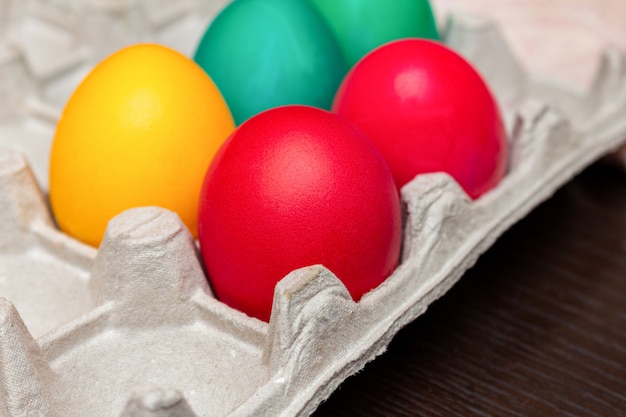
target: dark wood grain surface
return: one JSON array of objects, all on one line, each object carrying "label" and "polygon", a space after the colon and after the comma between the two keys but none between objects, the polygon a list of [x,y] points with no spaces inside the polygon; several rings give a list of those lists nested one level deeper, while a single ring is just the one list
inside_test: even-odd
[{"label": "dark wood grain surface", "polygon": [[315,417],[354,416],[626,416],[626,174],[602,165],[596,165],[588,169],[505,234],[453,288],[421,317],[400,332],[384,354],[371,363],[360,373],[348,379],[316,413]]}]

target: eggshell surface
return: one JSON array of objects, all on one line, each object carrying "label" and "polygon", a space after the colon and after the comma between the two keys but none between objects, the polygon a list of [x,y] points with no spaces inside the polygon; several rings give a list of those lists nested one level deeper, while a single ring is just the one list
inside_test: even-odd
[{"label": "eggshell surface", "polygon": [[470,197],[476,199],[497,185],[506,173],[508,154],[508,140],[498,106],[488,87],[478,72],[462,57],[441,43],[420,39],[403,39],[386,44],[374,50],[357,63],[344,80],[334,101],[333,111],[348,120],[369,138],[384,155],[399,189],[420,173],[447,172],[460,184]]},{"label": "eggshell surface", "polygon": [[330,109],[335,92],[348,69],[343,59],[339,45],[325,21],[307,0],[235,0],[222,10],[208,28],[197,48],[194,59],[205,69],[221,90],[233,114],[237,125],[261,111],[281,105],[300,104]]},{"label": "eggshell surface", "polygon": [[232,116],[217,87],[198,65],[176,51],[154,44],[140,44],[123,49],[110,56],[92,70],[71,96],[58,123],[52,146],[50,162],[50,199],[53,212],[60,228],[70,235],[93,246],[99,245],[108,221],[128,208],[153,205],[167,208],[177,213],[193,234],[197,236],[197,207],[200,189],[208,165],[220,146],[234,128]]},{"label": "eggshell surface", "polygon": [[396,267],[399,257],[401,238],[401,215],[399,197],[389,170],[382,157],[369,141],[345,121],[327,111],[305,106],[285,106],[266,111],[248,120],[231,135],[211,164],[203,185],[200,202],[199,239],[201,251],[211,284],[218,298],[227,304],[250,315],[267,321],[270,316],[275,284],[292,270],[320,263],[335,273],[356,301],[381,283]]},{"label": "eggshell surface", "polygon": [[325,18],[339,42],[349,67],[351,67],[368,52],[385,43],[396,39],[413,37],[433,39],[439,39],[437,27],[430,2],[426,0],[310,0]]}]

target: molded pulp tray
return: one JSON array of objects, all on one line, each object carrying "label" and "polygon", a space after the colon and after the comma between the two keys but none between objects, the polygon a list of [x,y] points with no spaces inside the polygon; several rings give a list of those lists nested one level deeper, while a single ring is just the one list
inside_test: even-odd
[{"label": "molded pulp tray", "polygon": [[404,187],[402,194],[406,216],[402,261],[390,278],[355,304],[339,280],[321,265],[295,270],[277,285],[270,324],[246,316],[213,299],[198,257],[195,243],[176,215],[155,207],[131,209],[111,221],[99,251],[81,244],[56,230],[46,203],[47,157],[56,117],[75,85],[97,61],[123,44],[148,39],[169,44],[189,54],[200,34],[222,2],[156,1],[29,2],[0,0],[0,147],[0,249],[0,335],[0,417],[37,416],[76,417],[211,416],[308,416],[340,383],[382,352],[399,329],[423,313],[431,302],[443,295],[502,233],[590,163],[617,149],[626,138],[626,81],[622,54],[607,50],[592,90],[583,94],[526,74],[516,63],[493,24],[479,19],[453,17],[446,32],[446,42],[469,58],[488,80],[505,114],[511,142],[510,170],[501,185],[477,201],[470,201],[455,182],[443,174],[423,175]]}]

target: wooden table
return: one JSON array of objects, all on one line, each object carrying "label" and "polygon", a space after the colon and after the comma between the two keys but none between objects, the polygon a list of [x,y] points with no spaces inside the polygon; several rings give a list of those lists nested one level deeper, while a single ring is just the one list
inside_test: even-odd
[{"label": "wooden table", "polygon": [[387,351],[358,374],[348,379],[316,413],[316,417],[359,416],[626,416],[626,174],[599,164],[588,169],[504,235],[453,288],[421,317],[398,334]]}]

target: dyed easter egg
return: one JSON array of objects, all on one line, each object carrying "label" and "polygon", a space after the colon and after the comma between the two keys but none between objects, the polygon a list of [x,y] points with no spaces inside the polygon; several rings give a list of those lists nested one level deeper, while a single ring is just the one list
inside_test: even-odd
[{"label": "dyed easter egg", "polygon": [[324,20],[306,0],[235,0],[220,12],[208,28],[196,50],[195,60],[210,75],[224,95],[237,124],[262,111],[276,106],[290,104],[301,104],[330,109],[334,94],[347,70],[338,44]]},{"label": "dyed easter egg", "polygon": [[387,42],[402,38],[419,38],[438,39],[438,33],[436,23],[431,6],[428,0],[310,0],[325,18],[339,42],[349,67],[351,67],[368,52]]},{"label": "dyed easter egg", "polygon": [[193,235],[197,235],[197,207],[200,189],[207,167],[220,146],[234,128],[232,116],[215,84],[197,64],[174,50],[154,44],[140,44],[118,51],[96,66],[77,88],[69,100],[58,123],[53,141],[50,162],[50,197],[52,209],[59,227],[68,234],[90,245],[99,246],[109,219],[131,207],[154,205],[176,211]]},{"label": "dyed easter egg", "polygon": [[268,110],[253,117],[237,128],[217,154],[208,171],[202,189],[199,210],[199,239],[201,252],[211,284],[218,298],[232,307],[263,320],[269,320],[275,284],[293,270],[320,263],[333,272],[344,284],[355,300],[384,281],[398,264],[401,239],[401,213],[398,193],[384,159],[371,143],[353,127],[337,116],[324,110],[305,106],[286,106]]},{"label": "dyed easter egg", "polygon": [[447,172],[459,183],[471,198],[477,198],[497,185],[506,173],[508,153],[508,140],[498,106],[487,85],[477,71],[464,58],[441,43],[418,39],[404,39],[385,44],[365,56],[346,77],[336,96],[333,111],[348,120],[369,138],[384,155],[399,189],[419,174],[433,172]]}]

